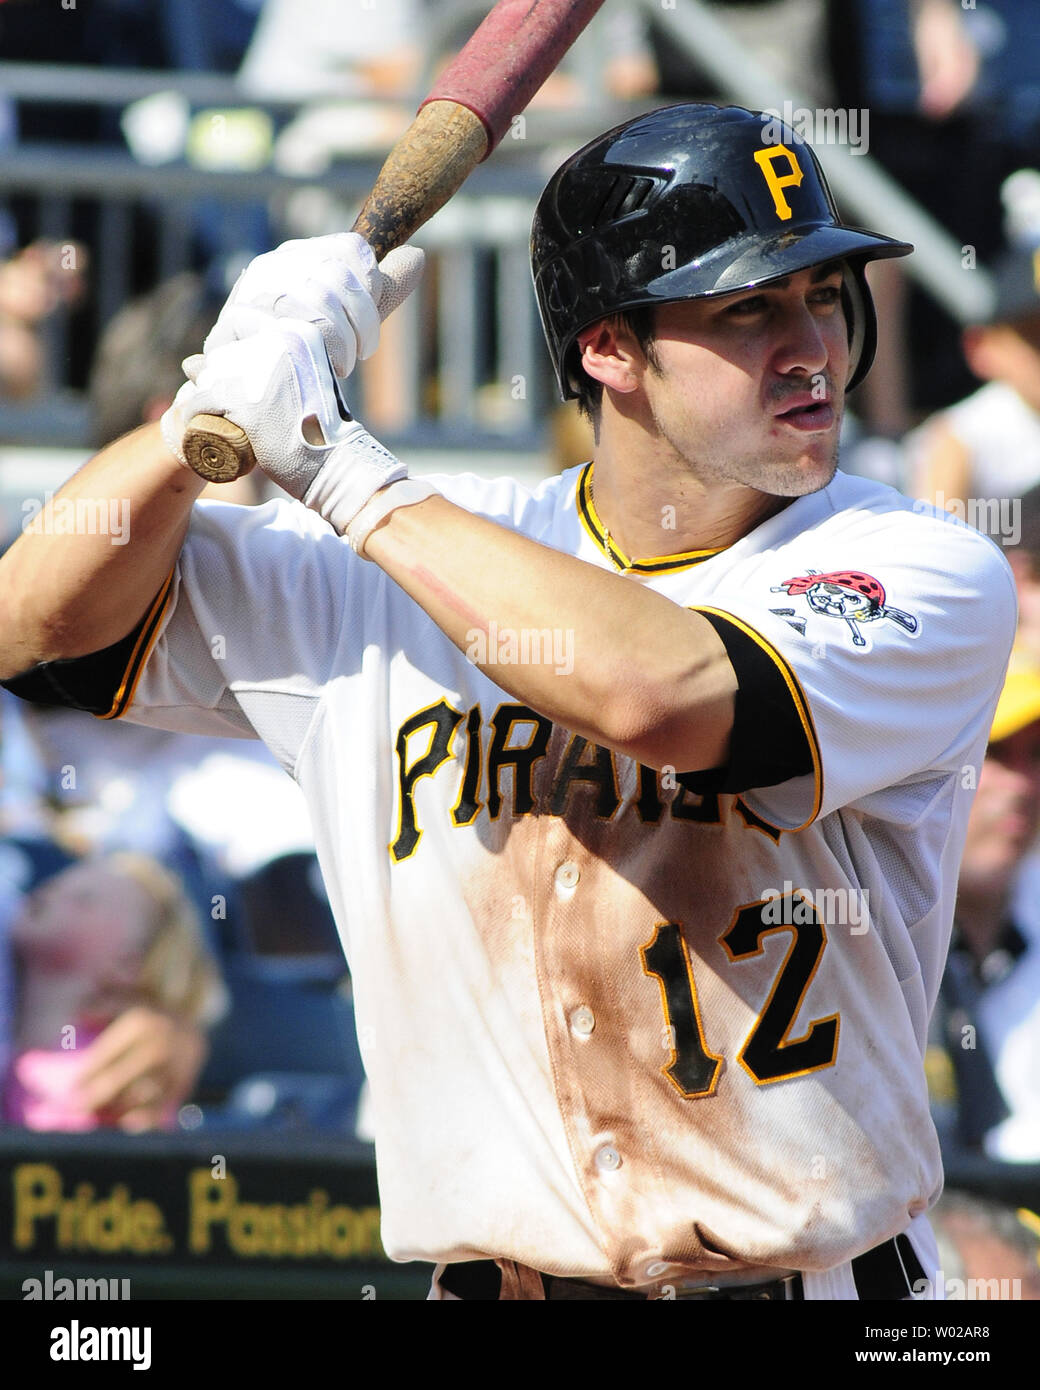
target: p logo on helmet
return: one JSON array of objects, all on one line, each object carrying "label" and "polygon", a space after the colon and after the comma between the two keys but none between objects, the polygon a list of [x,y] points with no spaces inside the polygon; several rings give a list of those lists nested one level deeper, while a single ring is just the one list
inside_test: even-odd
[{"label": "p logo on helmet", "polygon": [[[773,146],[755,151],[754,158],[762,172],[772,197],[778,218],[785,221],[790,220],[793,215],[792,209],[784,196],[783,189],[788,186],[799,186],[803,179],[803,172],[795,155],[783,144]],[[788,166],[788,173],[780,175],[774,166],[777,159],[786,159]]]}]

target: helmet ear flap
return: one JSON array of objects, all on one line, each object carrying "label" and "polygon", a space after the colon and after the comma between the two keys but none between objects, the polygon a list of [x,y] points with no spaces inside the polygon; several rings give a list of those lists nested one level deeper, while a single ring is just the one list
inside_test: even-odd
[{"label": "helmet ear flap", "polygon": [[850,372],[846,390],[851,390],[860,383],[869,370],[875,356],[877,335],[875,310],[871,293],[865,277],[865,263],[846,261],[842,292],[842,301],[848,327]]}]

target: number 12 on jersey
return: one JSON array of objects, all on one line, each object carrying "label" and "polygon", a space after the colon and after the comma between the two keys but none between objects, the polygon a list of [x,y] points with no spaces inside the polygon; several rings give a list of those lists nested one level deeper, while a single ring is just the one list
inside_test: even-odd
[{"label": "number 12 on jersey", "polygon": [[[800,909],[799,920],[773,925],[762,922],[763,901],[742,906],[720,941],[732,963],[762,955],[764,937],[777,932],[790,932],[791,944],[752,1029],[736,1058],[757,1085],[788,1079],[832,1065],[836,1059],[840,1019],[838,1013],[812,1022],[803,1038],[791,1039],[788,1035],[827,945],[826,931],[813,910],[808,920]],[[640,948],[644,973],[657,978],[673,1055],[662,1071],[685,1099],[714,1095],[724,1058],[708,1048],[689,953],[678,923],[659,923],[651,940]]]}]

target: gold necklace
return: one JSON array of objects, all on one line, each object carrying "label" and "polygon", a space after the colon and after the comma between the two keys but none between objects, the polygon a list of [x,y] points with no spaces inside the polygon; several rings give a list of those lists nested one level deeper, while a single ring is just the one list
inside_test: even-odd
[{"label": "gold necklace", "polygon": [[619,548],[614,545],[608,528],[596,505],[594,486],[594,467],[589,474],[589,498],[592,509],[603,532],[606,551],[608,556],[618,571],[627,572],[630,566],[621,562],[619,558],[622,553]]}]

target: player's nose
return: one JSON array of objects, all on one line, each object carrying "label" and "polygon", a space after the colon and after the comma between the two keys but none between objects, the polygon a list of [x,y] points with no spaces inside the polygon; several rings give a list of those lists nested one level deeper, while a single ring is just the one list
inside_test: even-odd
[{"label": "player's nose", "polygon": [[777,317],[777,335],[774,353],[774,367],[780,375],[801,374],[809,376],[824,371],[830,359],[830,338],[827,328],[827,321],[820,318],[803,299],[791,297]]}]

